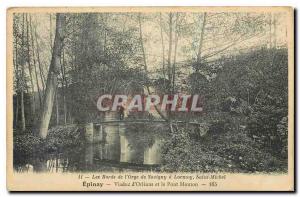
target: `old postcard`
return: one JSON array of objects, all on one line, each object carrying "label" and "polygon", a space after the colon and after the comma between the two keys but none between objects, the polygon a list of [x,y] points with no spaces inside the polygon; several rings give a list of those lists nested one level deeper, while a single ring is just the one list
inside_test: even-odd
[{"label": "old postcard", "polygon": [[294,12],[292,7],[113,7],[57,8],[8,8],[7,13],[7,188],[11,191],[294,191]]}]

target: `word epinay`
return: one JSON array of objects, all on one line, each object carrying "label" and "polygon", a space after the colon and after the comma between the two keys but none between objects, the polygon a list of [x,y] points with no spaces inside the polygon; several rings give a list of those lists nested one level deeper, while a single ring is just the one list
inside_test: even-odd
[{"label": "word epinay", "polygon": [[121,95],[116,95],[112,96],[112,95],[105,94],[105,95],[100,96],[97,102],[97,108],[101,111],[116,111],[120,110],[137,111],[151,111],[155,109],[162,111],[171,111],[186,112],[190,111],[195,112],[201,112],[203,109],[201,105],[202,103],[202,98],[197,95],[177,95],[179,94],[171,95],[165,95],[161,96],[155,95],[135,95],[131,96]]}]

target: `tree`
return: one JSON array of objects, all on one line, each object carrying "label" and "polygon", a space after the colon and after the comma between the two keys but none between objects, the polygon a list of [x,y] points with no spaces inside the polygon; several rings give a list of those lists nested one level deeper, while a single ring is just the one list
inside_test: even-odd
[{"label": "tree", "polygon": [[[138,17],[139,27],[140,43],[142,51],[144,67],[145,76],[146,80],[148,80],[148,71],[146,58],[144,46],[143,35],[142,29],[141,14],[139,14]],[[154,106],[155,108],[155,109],[160,116],[162,118],[166,120],[168,120],[168,118],[164,115],[162,113],[157,107],[158,106]],[[146,87],[148,94],[151,94],[149,86],[147,81],[146,82]],[[169,61],[171,61],[170,58]]]},{"label": "tree", "polygon": [[36,84],[37,82],[37,87],[39,98],[39,102],[41,108],[42,102],[42,95],[40,90],[40,86],[38,76],[36,61],[35,52],[34,39],[33,34],[32,21],[31,14],[30,17],[29,21],[30,27],[30,32],[31,40],[32,56],[34,69]]},{"label": "tree", "polygon": [[64,36],[65,20],[65,15],[63,14],[58,13],[57,15],[56,13],[56,29],[54,42],[51,61],[48,74],[46,88],[43,105],[41,112],[41,116],[40,121],[38,127],[38,134],[41,138],[45,139],[47,135],[48,131],[49,124],[52,113],[53,106],[56,92],[57,82],[57,75],[59,71],[60,66],[60,62],[62,49]]},{"label": "tree", "polygon": [[[198,65],[201,65],[201,57],[203,42],[205,29],[206,23],[206,18],[207,14],[206,11],[203,15],[203,20],[201,30],[199,42],[197,57],[197,61]],[[200,68],[196,68],[196,71],[200,70],[198,69]]]},{"label": "tree", "polygon": [[25,41],[24,36],[25,38],[24,32],[25,26],[24,19],[25,21],[24,14],[22,14],[22,27],[21,48],[22,52],[21,63],[21,72],[20,83],[21,89],[20,91],[21,97],[20,101],[21,105],[21,131],[23,131],[24,132],[26,128],[25,109],[24,108],[24,98],[25,80],[25,56],[24,52],[25,46]]},{"label": "tree", "polygon": [[171,60],[172,50],[173,34],[173,13],[169,13],[169,43],[168,58],[168,80],[171,81],[172,81],[171,70],[171,64],[172,66]]},{"label": "tree", "polygon": [[35,98],[34,91],[35,93],[33,74],[33,70],[31,62],[30,45],[30,37],[29,33],[30,27],[29,23],[28,14],[26,14],[26,40],[27,52],[27,56],[28,70],[30,78],[31,91],[32,95],[31,97],[30,95],[31,100],[32,114],[34,120],[35,114],[35,110],[36,112],[35,105]]},{"label": "tree", "polygon": [[42,84],[42,89],[45,90],[45,78],[43,70],[41,63],[40,56],[40,48],[39,43],[37,37],[38,37],[37,32],[35,27],[34,30],[35,36],[36,48],[37,60],[40,73],[40,77]]},{"label": "tree", "polygon": [[162,18],[162,14],[161,12],[159,16],[160,18],[160,34],[161,38],[162,52],[162,64],[163,74],[164,84],[165,82],[166,77],[165,72],[165,46],[164,42],[163,29]]}]

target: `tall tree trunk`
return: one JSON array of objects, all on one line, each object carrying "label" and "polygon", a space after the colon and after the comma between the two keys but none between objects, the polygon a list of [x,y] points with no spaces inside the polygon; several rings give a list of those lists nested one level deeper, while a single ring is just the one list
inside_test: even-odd
[{"label": "tall tree trunk", "polygon": [[204,35],[206,23],[207,14],[206,11],[203,15],[203,20],[201,30],[199,42],[199,44],[197,56],[197,61],[198,65],[197,67],[197,71],[199,70],[199,66],[201,63],[201,56],[203,44]]},{"label": "tall tree trunk", "polygon": [[[147,79],[148,77],[148,73],[146,57],[144,48],[143,39],[142,27],[141,18],[141,14],[139,14],[138,17],[139,24],[140,42],[141,46],[143,55],[144,65],[145,72],[146,76]],[[162,118],[166,120],[168,120],[157,107],[155,104],[155,109],[157,112],[161,117]],[[151,92],[147,82],[146,81],[146,86],[145,84],[148,94],[151,94]]]},{"label": "tall tree trunk", "polygon": [[27,49],[27,56],[28,68],[30,79],[31,89],[32,95],[29,94],[30,100],[31,100],[31,104],[33,120],[34,122],[35,114],[35,104],[36,106],[35,99],[35,92],[33,80],[33,71],[31,61],[30,46],[29,25],[28,14],[26,14],[26,37],[27,37],[26,41]]},{"label": "tall tree trunk", "polygon": [[163,75],[164,81],[165,82],[166,75],[165,74],[165,47],[164,43],[163,30],[162,18],[162,14],[160,12],[160,32],[161,36],[162,52],[162,63],[163,69],[162,67],[163,71]]},{"label": "tall tree trunk", "polygon": [[21,104],[21,131],[23,131],[23,133],[26,129],[26,122],[25,117],[24,102],[24,92],[25,91],[21,90],[20,100]]},{"label": "tall tree trunk", "polygon": [[15,71],[16,83],[16,103],[15,116],[15,120],[14,118],[15,125],[18,125],[19,111],[19,87],[20,89],[19,78],[20,76],[19,75],[18,58],[18,37],[16,34],[15,39],[15,65],[14,63],[15,67]]},{"label": "tall tree trunk", "polygon": [[175,81],[176,65],[177,50],[178,40],[178,28],[177,30],[178,24],[178,13],[176,14],[175,27],[175,37],[174,52],[173,60],[172,73],[172,91],[173,95],[175,91]]},{"label": "tall tree trunk", "polygon": [[171,62],[172,48],[172,44],[173,38],[172,39],[173,32],[172,34],[173,28],[172,30],[173,26],[173,23],[172,25],[173,19],[172,21],[173,15],[172,13],[169,13],[169,44],[168,59],[168,78],[170,83],[172,81],[171,74]]},{"label": "tall tree trunk", "polygon": [[56,113],[56,125],[59,125],[60,116],[59,115],[59,109],[58,94],[58,85],[56,88],[55,99]]},{"label": "tall tree trunk", "polygon": [[14,123],[15,121],[15,126],[17,127],[19,119],[18,117],[19,115],[19,96],[20,95],[16,94],[16,105],[15,114],[15,118]]},{"label": "tall tree trunk", "polygon": [[44,139],[45,139],[48,133],[49,122],[50,122],[54,102],[57,83],[57,76],[59,71],[61,54],[63,41],[63,36],[65,25],[65,16],[62,14],[58,13],[57,15],[56,13],[56,30],[53,48],[52,53],[52,57],[49,69],[47,80],[46,91],[45,93],[40,122],[38,126],[39,136]]},{"label": "tall tree trunk", "polygon": [[103,40],[104,38],[103,43],[103,54],[106,55],[106,51],[107,37],[107,29],[106,31],[107,17],[105,13],[105,23],[104,32],[104,36]]},{"label": "tall tree trunk", "polygon": [[37,39],[37,33],[36,28],[34,28],[35,32],[36,49],[37,59],[39,68],[41,81],[43,90],[45,90],[45,78],[44,73],[42,68],[40,59],[40,55],[39,51],[40,51],[39,43]]},{"label": "tall tree trunk", "polygon": [[30,24],[31,41],[32,51],[32,56],[34,67],[35,75],[35,79],[37,84],[37,88],[39,97],[39,105],[41,109],[42,102],[42,98],[41,94],[39,81],[38,76],[37,70],[36,59],[35,54],[34,39],[33,32],[32,23],[32,19],[30,14],[29,24]]},{"label": "tall tree trunk", "polygon": [[144,69],[147,75],[148,70],[147,68],[147,64],[145,52],[143,41],[142,28],[141,19],[141,15],[140,13],[138,18],[139,20],[139,26],[140,32],[139,30],[140,36],[140,41],[142,52],[144,64]]},{"label": "tall tree trunk", "polygon": [[25,117],[24,102],[24,96],[25,82],[24,69],[25,65],[24,48],[25,44],[24,35],[24,30],[25,26],[24,19],[24,13],[22,16],[22,50],[21,67],[21,87],[20,94],[21,114],[21,130],[23,133],[26,129],[26,121]]},{"label": "tall tree trunk", "polygon": [[66,96],[66,90],[67,84],[66,77],[65,73],[66,75],[65,66],[65,57],[64,48],[62,51],[62,61],[61,65],[62,81],[62,91],[63,101],[64,117],[64,124],[68,123],[67,122],[67,113]]}]

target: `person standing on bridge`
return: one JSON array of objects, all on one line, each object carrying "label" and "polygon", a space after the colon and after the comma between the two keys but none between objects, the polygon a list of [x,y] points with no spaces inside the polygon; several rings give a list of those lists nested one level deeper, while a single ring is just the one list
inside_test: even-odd
[{"label": "person standing on bridge", "polygon": [[124,111],[125,109],[123,105],[121,106],[119,106],[118,109],[119,115],[119,119],[122,120],[124,119]]}]

